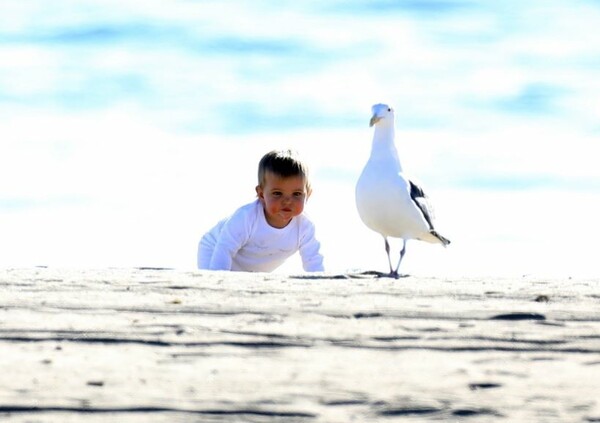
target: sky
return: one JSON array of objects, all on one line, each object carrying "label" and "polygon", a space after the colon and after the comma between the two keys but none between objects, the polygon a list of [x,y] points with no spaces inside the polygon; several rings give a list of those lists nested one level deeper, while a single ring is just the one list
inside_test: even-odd
[{"label": "sky", "polygon": [[[388,269],[382,239],[361,223],[354,204],[354,185],[369,155],[372,130],[368,126],[371,104],[386,102],[396,109],[397,143],[404,169],[424,185],[435,207],[437,230],[453,242],[448,248],[410,241],[401,271],[424,275],[596,275],[595,244],[600,232],[600,168],[596,163],[600,110],[600,33],[594,29],[600,19],[600,5],[592,0],[519,2],[443,1],[257,1],[61,0],[57,2],[7,0],[0,4],[0,267],[161,267],[195,269],[198,239],[218,220],[254,198],[257,160],[271,148],[296,147],[310,163],[314,192],[305,209],[317,226],[328,272]],[[280,271],[299,272],[299,260],[294,259]]]}]

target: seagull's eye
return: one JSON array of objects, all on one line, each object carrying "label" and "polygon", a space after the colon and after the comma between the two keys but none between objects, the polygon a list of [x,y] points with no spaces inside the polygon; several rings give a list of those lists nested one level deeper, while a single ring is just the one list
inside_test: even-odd
[{"label": "seagull's eye", "polygon": [[391,112],[393,110],[390,108],[388,108],[388,112]]}]

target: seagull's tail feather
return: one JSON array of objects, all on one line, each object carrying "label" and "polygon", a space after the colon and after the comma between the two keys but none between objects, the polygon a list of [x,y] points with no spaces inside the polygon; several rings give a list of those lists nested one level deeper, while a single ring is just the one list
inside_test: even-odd
[{"label": "seagull's tail feather", "polygon": [[448,246],[451,242],[451,241],[441,235],[434,230],[431,230],[430,233],[432,235],[438,239],[444,247]]}]

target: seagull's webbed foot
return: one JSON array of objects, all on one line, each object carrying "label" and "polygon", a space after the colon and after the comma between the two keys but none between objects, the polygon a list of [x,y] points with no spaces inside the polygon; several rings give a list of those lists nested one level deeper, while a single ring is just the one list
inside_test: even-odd
[{"label": "seagull's webbed foot", "polygon": [[388,277],[396,279],[403,278],[410,276],[409,274],[402,274],[398,273],[398,269],[396,269],[388,274],[384,275],[384,277]]},{"label": "seagull's webbed foot", "polygon": [[369,276],[373,276],[376,278],[391,278],[396,279],[408,277],[411,275],[407,274],[400,274],[396,271],[387,272],[383,272],[372,270],[368,270],[370,271],[364,271],[359,274],[362,275]]},{"label": "seagull's webbed foot", "polygon": [[406,274],[400,274],[398,271],[401,263],[406,251],[406,240],[403,240],[403,245],[397,265],[395,269],[392,266],[390,256],[390,246],[387,237],[384,236],[384,244],[390,270],[389,273],[385,273],[376,271],[365,271],[360,274],[365,275],[370,275],[374,276],[378,278],[384,278],[384,277],[396,279],[407,277],[410,275]]}]

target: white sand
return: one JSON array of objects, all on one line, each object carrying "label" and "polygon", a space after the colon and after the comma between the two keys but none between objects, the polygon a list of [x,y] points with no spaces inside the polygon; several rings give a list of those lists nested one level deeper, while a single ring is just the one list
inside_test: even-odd
[{"label": "white sand", "polygon": [[397,280],[362,277],[301,278],[281,275],[155,270],[99,270],[17,269],[0,271],[0,421],[17,422],[366,422],[370,421],[585,422],[600,421],[600,280],[523,278],[445,279],[410,277]]}]

